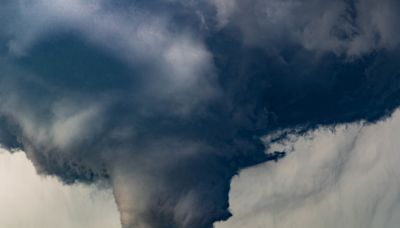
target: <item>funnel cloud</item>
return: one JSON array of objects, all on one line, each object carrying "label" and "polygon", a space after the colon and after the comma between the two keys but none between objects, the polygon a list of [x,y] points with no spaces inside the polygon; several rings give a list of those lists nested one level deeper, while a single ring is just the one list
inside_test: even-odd
[{"label": "funnel cloud", "polygon": [[237,1],[219,0],[185,1],[181,0],[132,1],[88,0],[5,0],[0,7],[0,143],[5,149],[24,151],[40,174],[56,176],[66,184],[83,183],[100,183],[112,189],[119,212],[123,228],[211,228],[216,221],[226,220],[231,216],[228,199],[231,179],[242,169],[272,160],[280,162],[278,158],[264,152],[268,146],[261,138],[274,133],[276,141],[289,134],[300,134],[323,125],[328,126],[359,121],[374,122],[390,115],[400,105],[400,61],[398,25],[400,5],[397,1],[347,0],[330,1],[264,0]]}]

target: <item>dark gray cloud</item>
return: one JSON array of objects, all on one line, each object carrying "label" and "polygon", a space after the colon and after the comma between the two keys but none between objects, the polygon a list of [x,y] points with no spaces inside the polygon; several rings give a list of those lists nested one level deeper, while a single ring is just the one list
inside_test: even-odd
[{"label": "dark gray cloud", "polygon": [[[399,104],[398,53],[390,19],[395,16],[380,11],[382,7],[390,11],[397,10],[395,1],[385,1],[379,8],[371,1],[340,1],[324,4],[313,1],[251,1],[247,2],[203,1],[139,1],[21,0],[7,3],[0,10],[12,13],[1,31],[0,88],[1,141],[5,147],[23,149],[40,173],[59,176],[65,183],[107,181],[113,189],[124,227],[211,227],[214,221],[229,218],[228,195],[230,180],[239,170],[269,160],[260,137],[275,130],[286,128],[307,129],[323,124],[334,124],[362,119],[373,121],[390,114]],[[356,38],[341,37],[333,31],[341,31],[347,36],[353,29],[366,31],[358,36],[367,48],[351,52]],[[365,38],[368,29],[380,37],[378,43]],[[362,12],[367,15],[376,15],[366,23]],[[267,12],[269,16],[263,21],[262,12]],[[327,15],[326,23],[321,20],[321,15]],[[349,16],[351,23],[342,23]]]},{"label": "dark gray cloud", "polygon": [[218,12],[218,21],[222,26],[235,25],[243,32],[245,40],[248,44],[272,48],[278,46],[285,46],[290,42],[309,50],[320,52],[333,52],[338,55],[346,55],[350,57],[358,56],[381,49],[391,49],[399,45],[399,36],[395,31],[399,30],[398,19],[399,3],[391,0],[386,0],[378,2],[371,0],[361,0],[357,1],[349,0],[322,1],[310,0],[257,0],[245,1],[213,0]]}]

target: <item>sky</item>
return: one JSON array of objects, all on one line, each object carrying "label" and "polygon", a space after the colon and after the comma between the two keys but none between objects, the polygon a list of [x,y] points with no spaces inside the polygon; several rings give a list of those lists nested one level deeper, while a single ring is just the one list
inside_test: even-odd
[{"label": "sky", "polygon": [[119,215],[111,191],[104,189],[99,189],[94,186],[77,185],[71,186],[64,185],[54,177],[39,176],[32,165],[23,152],[16,152],[12,154],[4,150],[0,150],[0,180],[2,184],[0,190],[0,226],[7,228],[33,228],[37,227],[48,228],[54,227],[67,228],[77,227],[78,228],[116,228],[120,227]]},{"label": "sky", "polygon": [[[221,228],[252,227],[256,228],[269,227],[279,228],[300,227],[325,227],[330,228],[343,227],[378,228],[382,227],[393,228],[398,227],[400,211],[399,190],[400,186],[398,165],[400,161],[398,136],[400,132],[400,111],[396,111],[393,116],[374,124],[366,124],[362,122],[337,126],[333,128],[319,128],[301,136],[292,135],[282,142],[272,144],[270,150],[283,150],[290,151],[288,155],[277,163],[269,162],[243,170],[232,180],[229,198],[233,217],[224,222],[217,222],[214,227]],[[0,209],[0,227],[28,227],[78,227],[115,228],[120,227],[119,216],[111,191],[90,186],[65,186],[53,177],[38,176],[32,165],[21,152],[10,154],[3,150],[0,154],[1,173],[0,180],[3,184],[0,193],[2,205]]]},{"label": "sky", "polygon": [[230,196],[230,206],[233,216],[225,222],[218,222],[215,227],[220,228],[252,227],[256,228],[267,227],[283,228],[296,227],[308,227],[312,228],[323,227],[329,228],[342,227],[364,227],[373,228],[384,227],[391,228],[398,227],[400,214],[399,191],[400,185],[398,164],[400,160],[398,135],[400,130],[400,111],[396,111],[393,116],[383,121],[373,124],[357,123],[337,126],[333,128],[320,128],[312,131],[302,136],[291,136],[290,140],[272,145],[273,148],[291,150],[288,156],[277,163],[267,163],[241,171],[239,175],[233,178]]},{"label": "sky", "polygon": [[[245,223],[271,223],[277,227],[298,226],[292,221],[301,221],[310,226],[345,224],[364,225],[377,213],[372,225],[380,226],[384,220],[391,224],[390,214],[396,212],[397,205],[382,204],[389,209],[380,209],[380,200],[390,200],[394,194],[382,195],[378,187],[384,179],[391,183],[387,171],[378,171],[397,159],[388,146],[397,139],[384,137],[382,132],[394,131],[397,110],[400,105],[400,46],[399,21],[400,3],[395,0],[286,0],[154,0],[4,0],[0,5],[0,145],[6,151],[22,151],[18,153],[8,153],[7,164],[12,164],[14,156],[25,156],[27,160],[21,171],[32,165],[40,180],[51,176],[52,183],[31,183],[46,191],[60,185],[67,196],[48,194],[49,200],[61,200],[60,206],[89,201],[84,213],[118,213],[118,223],[123,228],[207,228]],[[12,185],[18,173],[7,171],[4,178]],[[372,175],[369,181],[357,177],[359,168]],[[89,199],[92,191],[107,195],[106,199]],[[326,202],[332,202],[332,207],[338,214],[326,213]],[[259,196],[260,203],[242,195],[241,191],[250,195]],[[375,201],[363,204],[356,197],[364,197]],[[97,204],[104,204],[105,212],[97,211]],[[45,222],[58,215],[48,212]],[[391,160],[378,160],[386,152]],[[274,152],[287,155],[280,161]],[[304,213],[308,210],[315,210],[315,217]],[[358,185],[364,194],[355,194]],[[349,205],[339,205],[344,197]],[[33,200],[32,208],[39,206]],[[59,214],[71,214],[68,210]],[[80,222],[71,217],[71,222]]]},{"label": "sky", "polygon": [[[324,227],[331,228],[340,227],[395,228],[399,223],[400,207],[399,196],[400,181],[398,181],[399,171],[397,167],[400,161],[398,136],[400,131],[400,111],[396,111],[393,116],[374,124],[357,123],[336,126],[335,128],[319,128],[301,136],[292,135],[282,142],[273,144],[269,150],[285,150],[291,153],[277,163],[270,162],[243,170],[232,179],[230,195],[230,209],[234,216],[224,222],[217,222],[214,227],[221,228],[252,227],[256,228],[267,227],[283,228],[292,227]],[[0,151],[1,173],[0,180],[3,184],[0,192],[1,210],[0,227],[78,227],[115,228],[120,227],[118,212],[111,191],[104,189],[98,189],[94,186],[66,186],[53,177],[38,176],[34,168],[21,151],[11,155],[6,151]]]}]

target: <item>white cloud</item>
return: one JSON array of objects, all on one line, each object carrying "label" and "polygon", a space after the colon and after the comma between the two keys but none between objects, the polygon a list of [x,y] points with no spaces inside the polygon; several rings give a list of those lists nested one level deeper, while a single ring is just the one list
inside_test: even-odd
[{"label": "white cloud", "polygon": [[61,228],[120,228],[119,214],[110,190],[100,190],[96,186],[76,185],[68,186],[64,185],[52,177],[45,177],[37,175],[33,166],[22,152],[11,154],[1,149],[0,154],[0,227],[11,228],[52,228],[56,227]]},{"label": "white cloud", "polygon": [[310,133],[306,136],[294,137],[280,145],[276,144],[272,146],[271,150],[293,147],[293,152],[277,163],[270,162],[241,172],[238,176],[233,179],[230,195],[230,203],[233,216],[226,222],[217,223],[216,228],[231,228],[242,227],[261,228],[316,227],[335,228],[339,227],[364,228],[396,228],[400,222],[400,170],[398,165],[400,161],[400,142],[397,138],[400,134],[400,111],[397,111],[391,118],[373,125],[365,126],[358,124],[336,127],[335,130],[323,128]]}]

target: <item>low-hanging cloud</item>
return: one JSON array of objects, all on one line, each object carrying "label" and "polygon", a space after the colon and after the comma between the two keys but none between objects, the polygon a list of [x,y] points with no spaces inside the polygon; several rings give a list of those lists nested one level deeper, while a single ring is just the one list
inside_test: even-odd
[{"label": "low-hanging cloud", "polygon": [[[368,49],[351,52],[353,38],[342,39],[339,46],[319,47],[339,38],[319,29],[329,27],[348,33],[348,23],[342,23],[341,11],[350,7],[353,20],[364,21],[361,11],[368,15],[376,15],[365,26],[374,25],[374,35],[390,40],[395,36],[389,33],[394,25],[389,22],[395,14],[384,16],[371,1],[339,1],[325,5],[311,1],[301,3],[294,1],[250,1],[246,3],[217,1],[156,1],[151,3],[143,1],[21,0],[5,2],[0,8],[8,16],[5,25],[1,28],[0,87],[0,141],[5,148],[23,150],[41,174],[54,175],[66,183],[82,183],[105,182],[112,188],[120,213],[123,227],[159,227],[196,228],[211,227],[215,221],[229,218],[228,197],[230,179],[241,169],[261,163],[270,159],[260,138],[278,129],[296,129],[300,132],[322,125],[332,125],[360,120],[375,121],[390,114],[399,104],[399,80],[397,43],[377,45],[366,40]],[[248,16],[262,9],[268,10],[270,17],[265,23]],[[297,35],[300,30],[304,36],[308,30],[312,39],[304,39],[318,44],[306,46]],[[396,11],[396,2],[387,0],[381,7]],[[304,19],[294,17],[300,10],[309,13]],[[327,15],[327,25],[319,23],[321,14]],[[253,32],[253,23],[262,23]],[[287,14],[294,15],[285,21]]]}]

